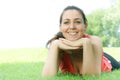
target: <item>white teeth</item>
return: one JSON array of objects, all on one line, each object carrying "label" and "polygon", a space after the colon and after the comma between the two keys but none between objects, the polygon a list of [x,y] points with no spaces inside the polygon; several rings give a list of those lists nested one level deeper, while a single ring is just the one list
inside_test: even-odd
[{"label": "white teeth", "polygon": [[78,33],[76,32],[69,32],[70,35],[74,35]]}]

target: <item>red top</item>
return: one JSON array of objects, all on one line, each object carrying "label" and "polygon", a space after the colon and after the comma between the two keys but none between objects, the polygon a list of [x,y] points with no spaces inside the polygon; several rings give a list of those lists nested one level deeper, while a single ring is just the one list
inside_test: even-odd
[{"label": "red top", "polygon": [[[64,53],[63,56],[63,58],[61,62],[60,63],[60,68],[63,73],[66,72],[71,72],[69,73],[75,74],[76,72],[74,68],[73,67],[72,63],[68,54],[66,53]],[[104,56],[102,56],[102,62],[101,67],[101,71],[105,71],[110,72],[112,68],[110,61]],[[90,38],[90,35],[84,35],[83,38]]]}]

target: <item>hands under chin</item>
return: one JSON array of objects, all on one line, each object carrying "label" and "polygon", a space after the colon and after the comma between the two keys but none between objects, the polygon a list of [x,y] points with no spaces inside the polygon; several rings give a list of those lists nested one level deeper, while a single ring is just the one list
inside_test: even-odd
[{"label": "hands under chin", "polygon": [[59,48],[57,49],[66,50],[73,50],[82,49],[82,39],[75,41],[70,41],[63,38],[59,38],[61,39],[54,40],[51,44],[52,45],[55,47]]},{"label": "hands under chin", "polygon": [[83,39],[82,38],[78,40],[74,41],[72,41],[62,38],[58,39],[62,42],[62,44],[72,47],[78,47],[78,49],[82,49],[83,47],[82,48],[83,44]]}]

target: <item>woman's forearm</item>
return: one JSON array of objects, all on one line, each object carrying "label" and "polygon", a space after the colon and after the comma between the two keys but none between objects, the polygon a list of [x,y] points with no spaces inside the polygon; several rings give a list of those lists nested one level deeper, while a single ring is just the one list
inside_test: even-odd
[{"label": "woman's forearm", "polygon": [[52,43],[48,52],[48,54],[47,59],[43,68],[42,76],[46,77],[51,76],[53,76],[57,74],[59,62],[59,50],[56,44],[57,43]]},{"label": "woman's forearm", "polygon": [[[102,57],[99,55],[102,55],[97,53],[100,51],[96,51],[93,49],[95,49],[93,44],[91,40],[90,39],[86,39],[85,41],[84,39],[83,46],[83,75],[86,74],[95,75],[99,75],[100,73],[100,68],[101,70],[100,66],[101,67],[100,65],[101,63],[100,64],[101,59],[97,57]],[[102,53],[101,51],[100,53]],[[99,63],[97,63],[98,61]]]}]

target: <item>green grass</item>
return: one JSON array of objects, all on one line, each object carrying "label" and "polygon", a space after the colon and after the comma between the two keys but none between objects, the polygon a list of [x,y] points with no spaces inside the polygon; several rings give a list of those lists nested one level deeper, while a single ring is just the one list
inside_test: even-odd
[{"label": "green grass", "polygon": [[43,63],[39,63],[31,62],[30,63],[28,62],[26,63],[2,63],[0,66],[0,80],[39,80],[41,74],[41,70],[43,65]]},{"label": "green grass", "polygon": [[[43,48],[44,49],[40,48],[42,49],[36,48],[22,48],[24,49],[20,48],[22,49],[0,49],[0,80],[120,80],[120,70],[117,70],[110,73],[103,73],[99,76],[98,77],[92,76],[84,76],[82,77],[78,75],[64,74],[59,73],[57,76],[49,78],[42,78],[41,75],[42,68],[44,64],[44,62],[43,62],[45,59],[47,54],[47,50]],[[109,53],[113,56],[118,60],[120,60],[120,48],[104,48],[104,51]]]}]

